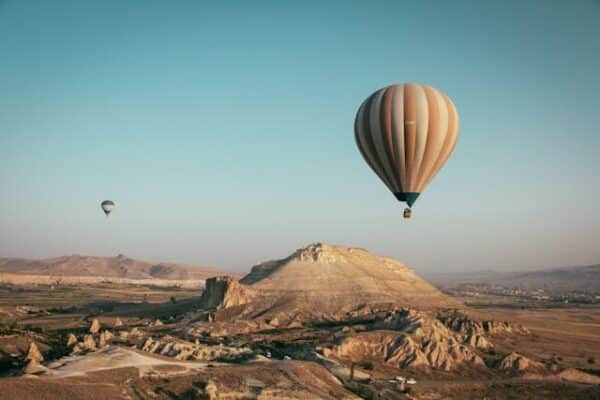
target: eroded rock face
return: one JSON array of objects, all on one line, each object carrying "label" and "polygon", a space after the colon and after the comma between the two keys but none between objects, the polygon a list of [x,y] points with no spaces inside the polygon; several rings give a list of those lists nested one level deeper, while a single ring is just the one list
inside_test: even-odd
[{"label": "eroded rock face", "polygon": [[334,246],[321,243],[317,243],[306,246],[305,248],[299,249],[291,256],[299,260],[299,261],[318,262],[327,264],[328,263],[333,263],[341,261],[344,257],[343,253]]},{"label": "eroded rock face", "polygon": [[503,321],[487,320],[479,321],[470,319],[464,314],[455,312],[447,315],[438,315],[438,319],[451,329],[456,332],[468,335],[479,335],[510,334],[514,333],[521,334],[529,334],[528,329],[519,324],[513,324]]},{"label": "eroded rock face", "polygon": [[[351,334],[329,350],[329,354],[344,359],[348,359],[358,362],[369,360],[378,360],[389,365],[402,368],[411,367],[416,368],[437,369],[449,371],[463,365],[485,367],[484,361],[478,353],[479,349],[485,351],[493,348],[493,343],[482,334],[463,334],[463,330],[454,331],[442,322],[439,317],[426,312],[405,308],[387,311],[371,307],[367,310],[357,310],[348,314],[348,318],[356,320],[362,318],[367,322],[354,326],[361,327],[364,332],[355,335],[356,329],[348,327],[342,331]],[[506,325],[497,325],[492,321],[483,322],[470,320],[464,317],[461,326],[490,327]]]},{"label": "eroded rock face", "polygon": [[543,369],[544,365],[538,362],[532,360],[518,353],[513,352],[501,359],[497,366],[498,369],[505,370],[511,370],[516,372],[520,372],[535,369]]},{"label": "eroded rock face", "polygon": [[462,364],[467,364],[471,366],[484,366],[484,361],[467,347],[452,339],[427,339],[423,340],[405,333],[377,331],[358,334],[348,337],[327,353],[343,359],[347,359],[357,362],[368,360],[378,360],[395,367],[402,368],[417,368],[451,370]]},{"label": "eroded rock face", "polygon": [[95,350],[97,348],[96,343],[93,336],[89,334],[84,336],[84,339],[82,344],[85,349]]},{"label": "eroded rock face", "polygon": [[31,342],[26,356],[25,359],[29,361],[33,361],[38,363],[43,362],[44,358],[38,347],[35,342]]},{"label": "eroded rock face", "polygon": [[90,327],[89,332],[93,334],[95,334],[99,332],[101,327],[100,322],[96,319],[94,319]]},{"label": "eroded rock face", "polygon": [[478,335],[472,334],[474,335],[470,335],[466,336],[464,343],[468,344],[473,347],[479,349],[484,350],[488,350],[494,347],[492,343],[487,340],[484,336]]},{"label": "eroded rock face", "polygon": [[241,361],[253,357],[254,353],[250,348],[244,347],[233,347],[221,345],[209,346],[180,340],[169,336],[158,339],[147,338],[141,347],[142,350],[151,353],[159,354],[173,357],[178,360],[194,360],[208,362],[215,361],[226,362]]},{"label": "eroded rock face", "polygon": [[70,348],[71,348],[76,345],[78,341],[76,336],[72,333],[71,332],[68,336],[67,343],[67,347]]},{"label": "eroded rock face", "polygon": [[217,277],[206,279],[206,286],[201,299],[202,308],[208,309],[219,308],[226,308],[247,303],[251,298],[251,290],[238,282],[231,277],[226,276]]},{"label": "eroded rock face", "polygon": [[37,374],[45,372],[47,368],[40,364],[40,362],[33,359],[28,362],[23,371],[26,374]]},{"label": "eroded rock face", "polygon": [[98,347],[100,348],[104,347],[108,345],[108,341],[114,336],[109,331],[105,330],[99,335],[98,342]]}]

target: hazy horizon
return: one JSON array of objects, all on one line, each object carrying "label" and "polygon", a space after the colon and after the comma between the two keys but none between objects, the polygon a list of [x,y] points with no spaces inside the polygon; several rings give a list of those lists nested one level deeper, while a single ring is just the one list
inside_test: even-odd
[{"label": "hazy horizon", "polygon": [[[366,248],[374,254],[393,256],[419,272],[534,269],[599,263],[600,131],[600,78],[600,3],[590,0],[570,4],[548,1],[504,2],[496,4],[464,1],[449,3],[352,2],[284,4],[266,1],[261,8],[249,3],[212,4],[108,1],[96,4],[74,1],[34,2],[0,1],[0,233],[0,257],[40,258],[74,253],[104,256],[124,255],[148,261],[173,261],[245,272],[258,261],[283,257],[313,241]],[[461,135],[454,155],[416,203],[412,220],[402,220],[402,208],[363,161],[354,143],[353,124],[356,110],[367,95],[388,84],[413,81],[430,84],[451,96],[461,117]],[[107,219],[99,208],[101,200],[113,199],[116,210]]]}]

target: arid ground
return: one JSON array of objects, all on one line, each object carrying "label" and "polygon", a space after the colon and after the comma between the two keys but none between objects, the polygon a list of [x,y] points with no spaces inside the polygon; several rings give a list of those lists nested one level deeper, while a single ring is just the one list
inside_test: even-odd
[{"label": "arid ground", "polygon": [[317,244],[301,249],[284,259],[259,264],[240,281],[225,277],[206,280],[206,289],[103,282],[80,285],[67,284],[1,284],[0,289],[0,394],[2,399],[189,399],[251,398],[345,399],[591,399],[600,398],[600,306],[594,304],[544,303],[489,295],[447,296],[395,260],[374,256],[363,250]]}]

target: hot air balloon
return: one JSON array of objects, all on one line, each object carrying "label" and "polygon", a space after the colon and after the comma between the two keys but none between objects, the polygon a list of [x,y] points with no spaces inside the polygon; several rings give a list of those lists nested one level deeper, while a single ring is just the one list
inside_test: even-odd
[{"label": "hot air balloon", "polygon": [[404,213],[404,218],[411,218],[411,208],[419,196],[446,162],[454,150],[459,134],[459,118],[456,108],[448,96],[436,89],[422,84],[407,83],[388,86],[375,92],[364,101],[358,110],[355,121],[355,137],[357,145],[364,159],[399,201],[408,203]]},{"label": "hot air balloon", "polygon": [[114,207],[114,202],[110,200],[106,200],[101,203],[101,207],[103,211],[106,215],[108,218],[108,216],[113,209]]}]

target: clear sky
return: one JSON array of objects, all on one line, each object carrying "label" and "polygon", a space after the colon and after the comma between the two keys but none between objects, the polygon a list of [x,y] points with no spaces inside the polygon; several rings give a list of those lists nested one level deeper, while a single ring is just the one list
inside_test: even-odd
[{"label": "clear sky", "polygon": [[[313,1],[36,1],[0,0],[0,256],[46,257],[72,253],[100,255],[124,254],[147,260],[170,260],[244,271],[257,261],[283,256],[308,243],[319,241],[364,247],[376,253],[394,256],[421,272],[532,268],[600,262],[600,1],[585,1]],[[402,220],[402,208],[364,162],[353,141],[353,119],[361,100],[380,87],[399,82],[424,82],[440,89],[454,100],[462,119],[461,137],[453,157],[416,203],[411,221]],[[99,209],[99,202],[112,198],[117,206],[108,220]]]}]

